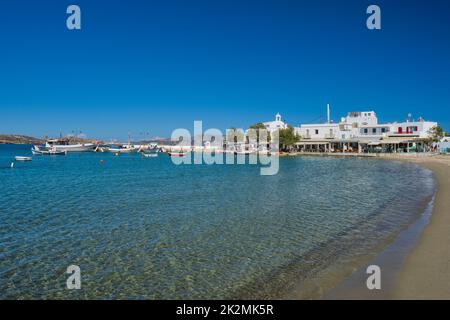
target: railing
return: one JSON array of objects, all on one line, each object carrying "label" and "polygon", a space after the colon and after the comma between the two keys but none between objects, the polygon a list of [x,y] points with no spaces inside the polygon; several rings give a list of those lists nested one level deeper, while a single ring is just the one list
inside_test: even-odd
[{"label": "railing", "polygon": [[407,136],[405,137],[410,136],[418,136],[421,134],[418,131],[416,132],[387,132],[387,136]]},{"label": "railing", "polygon": [[325,139],[334,139],[336,137],[335,134],[328,133],[330,134],[325,134]]}]

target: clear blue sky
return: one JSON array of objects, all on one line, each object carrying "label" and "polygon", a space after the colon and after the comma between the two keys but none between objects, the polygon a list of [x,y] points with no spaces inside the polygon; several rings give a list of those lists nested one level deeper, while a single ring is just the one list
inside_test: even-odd
[{"label": "clear blue sky", "polygon": [[[48,0],[30,1],[16,0],[2,2],[0,13],[0,133],[19,133],[37,136],[66,134],[79,129],[91,137],[124,139],[130,131],[134,139],[143,138],[146,131],[152,136],[169,136],[173,129],[181,127],[192,128],[194,120],[203,120],[205,128],[247,127],[254,122],[271,120],[276,112],[280,112],[289,123],[296,125],[325,116],[325,103],[330,102],[333,118],[337,120],[349,111],[374,109],[382,121],[404,120],[408,113],[438,122],[450,131],[450,1],[364,1],[350,0],[314,1],[214,0],[152,1]],[[82,11],[82,31],[69,31],[66,27],[66,9],[69,4],[78,4]],[[378,4],[382,11],[382,31],[371,31],[366,28],[366,9],[369,4]]]}]

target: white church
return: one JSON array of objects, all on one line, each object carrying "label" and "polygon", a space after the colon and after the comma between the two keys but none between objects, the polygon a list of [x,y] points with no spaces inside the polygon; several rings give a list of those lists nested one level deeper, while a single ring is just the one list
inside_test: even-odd
[{"label": "white church", "polygon": [[283,121],[281,116],[278,112],[275,116],[275,120],[274,121],[264,122],[263,123],[269,132],[272,133],[277,130],[282,129],[286,129],[288,126],[288,124]]}]

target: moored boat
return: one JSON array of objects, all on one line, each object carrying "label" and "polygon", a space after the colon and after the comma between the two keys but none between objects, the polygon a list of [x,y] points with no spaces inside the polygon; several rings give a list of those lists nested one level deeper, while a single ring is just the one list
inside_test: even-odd
[{"label": "moored boat", "polygon": [[166,153],[171,157],[182,157],[186,155],[187,153],[183,151],[170,151]]},{"label": "moored boat", "polygon": [[62,139],[50,139],[46,141],[45,147],[48,148],[53,148],[57,151],[76,152],[80,152],[93,151],[96,146],[92,143],[71,143],[70,139],[64,138],[60,138]]},{"label": "moored boat", "polygon": [[143,153],[142,156],[148,158],[158,157],[158,154],[156,153]]},{"label": "moored boat", "polygon": [[234,153],[236,155],[248,155],[255,154],[258,152],[255,150],[235,150]]},{"label": "moored boat", "polygon": [[133,146],[129,145],[123,145],[125,146],[113,147],[108,147],[104,148],[104,152],[121,153],[131,153],[136,152],[139,150]]},{"label": "moored boat", "polygon": [[22,162],[28,161],[32,161],[32,157],[20,156],[15,156],[15,160],[18,161],[24,161]]},{"label": "moored boat", "polygon": [[63,150],[57,150],[56,148],[52,148],[35,146],[31,149],[33,155],[65,155],[67,154],[67,150],[61,151]]}]

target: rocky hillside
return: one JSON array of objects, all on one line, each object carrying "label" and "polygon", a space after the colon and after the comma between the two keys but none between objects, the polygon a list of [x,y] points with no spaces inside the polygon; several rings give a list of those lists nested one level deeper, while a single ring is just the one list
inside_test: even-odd
[{"label": "rocky hillside", "polygon": [[42,144],[44,141],[41,139],[23,135],[1,135],[0,133],[0,144]]}]

